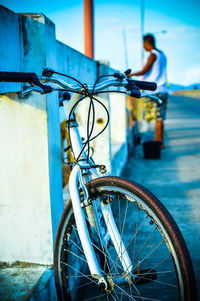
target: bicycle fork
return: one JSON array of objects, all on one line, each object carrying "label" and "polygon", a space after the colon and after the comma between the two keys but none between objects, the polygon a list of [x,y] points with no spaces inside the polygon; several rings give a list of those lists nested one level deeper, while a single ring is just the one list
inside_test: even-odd
[{"label": "bicycle fork", "polygon": [[[79,189],[79,182],[84,186],[81,171],[80,165],[75,165],[71,173],[69,181],[69,187],[76,223],[77,229],[81,243],[88,265],[92,278],[98,279],[98,284],[106,290],[108,287],[107,281],[103,276],[93,248],[92,244],[86,223],[81,203]],[[122,265],[123,269],[125,273],[131,275],[132,279],[136,277],[132,273],[132,264],[130,258],[122,240],[119,232],[115,223],[110,204],[105,204],[102,202],[100,202],[102,212],[107,229],[116,251],[118,255],[118,258]],[[96,232],[101,234],[101,229],[97,229]],[[100,227],[98,221],[95,226]],[[84,192],[85,188],[87,190],[86,186],[84,188],[82,186]],[[94,216],[94,220],[99,218]],[[88,193],[83,193],[86,194],[86,198]],[[93,210],[93,211],[95,215],[95,210]]]},{"label": "bicycle fork", "polygon": [[107,283],[104,277],[103,277],[92,245],[89,234],[85,219],[84,217],[83,210],[81,207],[81,203],[79,191],[78,186],[79,182],[79,178],[82,176],[81,173],[80,167],[76,164],[71,173],[69,181],[69,188],[72,201],[72,204],[78,233],[89,268],[92,277],[99,280],[98,282],[99,284],[103,283],[105,287],[106,290],[107,288]]}]

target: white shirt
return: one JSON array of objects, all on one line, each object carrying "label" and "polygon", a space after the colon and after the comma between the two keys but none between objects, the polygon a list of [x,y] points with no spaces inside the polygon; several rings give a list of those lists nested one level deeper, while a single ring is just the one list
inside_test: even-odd
[{"label": "white shirt", "polygon": [[149,91],[147,92],[151,94],[162,93],[168,93],[167,84],[167,71],[166,73],[167,60],[165,55],[162,51],[154,49],[152,49],[151,52],[152,53],[155,55],[156,55],[156,59],[153,64],[149,71],[144,75],[144,79],[145,81],[149,81],[156,82],[157,84],[157,89],[154,91]]}]

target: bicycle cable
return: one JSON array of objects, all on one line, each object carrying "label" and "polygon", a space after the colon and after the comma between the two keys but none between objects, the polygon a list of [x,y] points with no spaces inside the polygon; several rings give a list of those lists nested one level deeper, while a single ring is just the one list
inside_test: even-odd
[{"label": "bicycle cable", "polygon": [[[110,118],[109,117],[109,112],[105,105],[98,99],[94,97],[94,93],[95,87],[100,78],[107,77],[112,77],[115,75],[100,75],[96,80],[93,86],[92,92],[90,93],[88,92],[87,87],[83,86],[83,84],[81,84],[84,88],[84,92],[78,94],[83,94],[85,91],[85,95],[78,100],[74,105],[70,111],[69,116],[69,121],[71,118],[71,116],[73,112],[77,106],[84,98],[89,97],[90,99],[87,122],[87,138],[85,142],[83,143],[83,147],[78,156],[76,160],[77,165],[81,155],[86,147],[87,146],[88,146],[87,157],[87,162],[89,161],[90,153],[90,142],[97,138],[100,135],[104,132],[107,127],[109,123]],[[95,111],[94,100],[98,103],[103,107],[106,112],[107,116],[107,120],[105,125],[101,131],[97,133],[94,137],[91,138],[94,129],[95,121]],[[110,91],[105,91],[99,92],[96,94],[103,93],[108,93],[112,92],[123,93],[125,94],[127,92],[112,90]],[[70,125],[70,121],[68,124],[68,129],[70,144],[71,144]],[[92,120],[91,129],[90,127],[91,110],[92,108]],[[63,75],[62,73],[58,73],[58,74]],[[69,149],[71,145],[68,147]]]},{"label": "bicycle cable", "polygon": [[[90,97],[90,101],[88,113],[87,131],[87,142],[88,148],[87,159],[87,163],[89,160],[90,148],[89,144],[91,140],[90,139],[94,128],[95,120],[95,112],[93,98],[94,100],[94,91],[98,81],[102,78],[105,77],[112,77],[115,75],[102,75],[98,77],[95,82],[93,86],[92,93],[91,91]],[[91,105],[93,109],[92,111],[93,113],[93,117],[92,124],[90,132],[89,131],[90,114],[91,110]]]},{"label": "bicycle cable", "polygon": [[[107,114],[107,120],[106,124],[102,130],[96,135],[93,137],[89,139],[89,142],[95,139],[100,135],[101,135],[108,125],[109,123],[109,113],[107,109],[103,103],[102,103],[97,99],[93,97],[93,99],[99,103],[105,110]],[[88,96],[83,96],[85,97],[80,98],[72,108],[69,114],[69,121],[74,110],[77,106],[83,99],[87,97]],[[88,140],[86,140],[86,143],[85,141],[83,147],[81,151],[76,159],[76,161],[77,163],[79,159],[85,148],[88,144]],[[70,127],[70,123],[68,123],[68,130],[70,143],[71,145],[71,140]]]}]

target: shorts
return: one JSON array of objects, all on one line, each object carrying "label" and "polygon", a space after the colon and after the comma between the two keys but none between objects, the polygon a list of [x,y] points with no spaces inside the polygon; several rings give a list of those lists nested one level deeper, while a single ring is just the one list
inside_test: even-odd
[{"label": "shorts", "polygon": [[160,107],[160,115],[163,121],[164,120],[166,119],[166,115],[168,100],[168,93],[158,93],[153,95],[161,99],[162,101],[162,103]]}]

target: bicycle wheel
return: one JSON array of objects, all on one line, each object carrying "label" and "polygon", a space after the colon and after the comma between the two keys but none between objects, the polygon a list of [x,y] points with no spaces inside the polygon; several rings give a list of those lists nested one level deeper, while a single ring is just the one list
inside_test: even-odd
[{"label": "bicycle wheel", "polygon": [[[59,300],[178,300],[196,300],[196,289],[193,268],[188,250],[181,234],[175,222],[167,210],[155,196],[139,184],[116,177],[104,177],[93,180],[87,184],[90,198],[93,202],[107,198],[111,201],[112,212],[121,237],[131,260],[133,269],[134,279],[130,278],[127,282],[127,275],[124,271],[116,251],[113,244],[107,240],[106,246],[98,245],[96,241],[92,241],[96,255],[100,265],[103,276],[106,278],[109,285],[109,291],[102,291],[98,286],[97,281],[90,274],[85,256],[82,249],[75,223],[71,202],[68,203],[61,218],[56,237],[54,257],[54,269],[56,286]],[[103,216],[99,214],[100,224],[105,228]],[[126,280],[122,281],[124,276]]]}]

